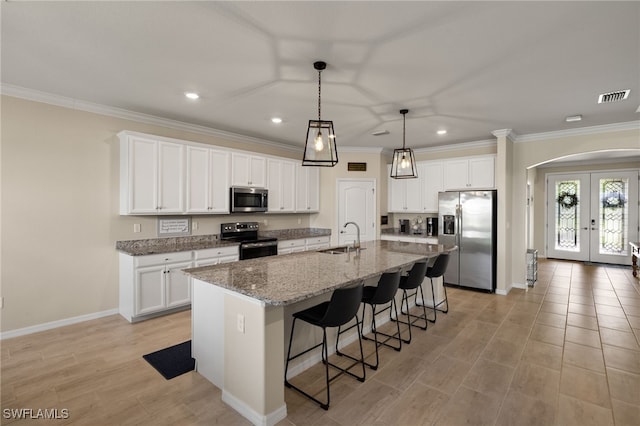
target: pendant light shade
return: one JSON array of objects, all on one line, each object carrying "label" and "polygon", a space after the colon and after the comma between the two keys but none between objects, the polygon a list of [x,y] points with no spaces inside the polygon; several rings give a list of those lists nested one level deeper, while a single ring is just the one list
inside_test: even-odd
[{"label": "pendant light shade", "polygon": [[305,166],[318,166],[331,167],[335,166],[338,162],[335,134],[332,121],[324,120],[321,119],[321,73],[326,67],[326,62],[319,61],[314,63],[314,67],[318,72],[318,120],[309,120],[302,165]]},{"label": "pendant light shade", "polygon": [[398,179],[411,178],[418,178],[416,163],[413,150],[409,148],[405,148],[406,118],[406,114],[410,111],[407,109],[403,109],[399,111],[403,116],[403,145],[402,149],[395,149],[394,151],[390,177]]}]

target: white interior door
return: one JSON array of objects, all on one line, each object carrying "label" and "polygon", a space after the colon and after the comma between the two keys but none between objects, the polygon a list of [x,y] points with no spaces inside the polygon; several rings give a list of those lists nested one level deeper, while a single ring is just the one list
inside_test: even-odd
[{"label": "white interior door", "polygon": [[629,241],[637,241],[638,237],[638,195],[638,171],[614,171],[606,172],[550,175],[547,180],[547,257],[572,260],[598,262],[616,264],[630,264]]},{"label": "white interior door", "polygon": [[376,189],[376,183],[374,179],[339,179],[337,182],[338,206],[337,235],[340,237],[338,243],[341,245],[353,243],[357,237],[356,227],[352,225],[345,227],[346,222],[355,222],[360,227],[360,237],[361,241],[365,241],[374,240],[376,236],[376,210],[375,205]]}]

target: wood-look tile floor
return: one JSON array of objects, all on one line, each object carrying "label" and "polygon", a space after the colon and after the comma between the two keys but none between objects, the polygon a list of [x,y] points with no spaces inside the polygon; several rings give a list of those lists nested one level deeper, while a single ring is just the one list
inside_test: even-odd
[{"label": "wood-look tile floor", "polygon": [[[579,263],[547,260],[539,263],[539,281],[532,290],[512,290],[507,297],[449,288],[450,314],[440,314],[427,331],[414,330],[412,343],[398,352],[382,347],[380,368],[376,371],[368,369],[364,384],[345,376],[331,383],[331,408],[326,412],[294,391],[286,390],[288,416],[280,425],[485,425],[639,425],[640,417],[640,282],[632,277],[630,269],[589,266]],[[187,311],[131,325],[117,315],[1,342],[2,424],[63,424],[112,425],[120,424],[185,425],[197,424],[244,425],[248,422],[221,401],[221,392],[194,371],[167,381],[143,360],[141,355],[190,339],[190,315]],[[68,409],[69,418],[56,420],[18,420],[5,418],[6,408]],[[317,364],[294,379],[309,388],[321,390],[324,370]],[[365,343],[365,353],[372,353],[372,343]]]}]

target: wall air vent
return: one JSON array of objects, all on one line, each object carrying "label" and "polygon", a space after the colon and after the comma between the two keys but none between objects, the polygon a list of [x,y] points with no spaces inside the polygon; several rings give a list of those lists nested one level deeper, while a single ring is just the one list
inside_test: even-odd
[{"label": "wall air vent", "polygon": [[615,102],[627,99],[631,90],[629,89],[625,90],[617,91],[598,95],[598,104],[604,103],[608,103]]}]

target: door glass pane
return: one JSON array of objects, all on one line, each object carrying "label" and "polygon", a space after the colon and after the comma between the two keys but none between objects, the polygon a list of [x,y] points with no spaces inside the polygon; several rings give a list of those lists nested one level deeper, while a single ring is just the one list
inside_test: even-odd
[{"label": "door glass pane", "polygon": [[574,251],[579,253],[580,249],[579,217],[580,211],[579,195],[580,191],[580,180],[557,181],[555,190],[556,200],[556,237],[555,246],[556,250]]},{"label": "door glass pane", "polygon": [[628,201],[629,184],[628,179],[599,179],[599,197],[601,202],[599,204],[599,245],[598,249],[600,254],[616,254],[626,256],[628,243],[627,244],[628,214]]}]

